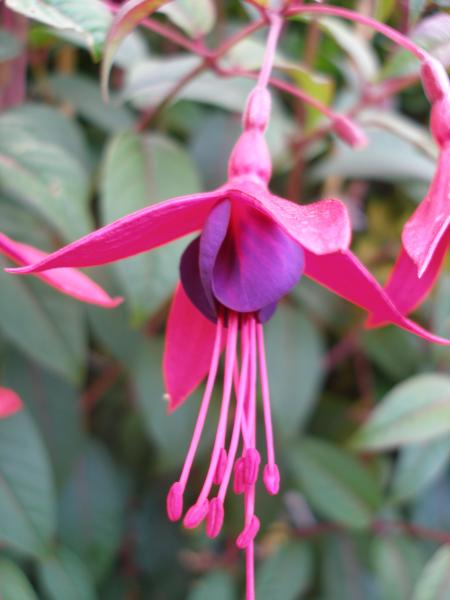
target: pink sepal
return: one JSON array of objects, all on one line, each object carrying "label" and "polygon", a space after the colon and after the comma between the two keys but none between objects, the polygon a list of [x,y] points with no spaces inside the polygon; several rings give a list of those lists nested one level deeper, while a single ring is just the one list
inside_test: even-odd
[{"label": "pink sepal", "polygon": [[[44,272],[35,276],[62,293],[70,296],[84,302],[101,306],[105,308],[114,308],[123,301],[121,297],[111,298],[101,287],[88,277],[79,271],[71,268],[63,268],[48,272]],[[27,265],[38,262],[46,258],[47,254],[31,246],[17,242],[8,237],[4,234],[0,232],[0,253],[6,256],[18,265]]]},{"label": "pink sepal", "polygon": [[311,253],[307,253],[305,265],[305,274],[311,278],[347,300],[364,309],[369,313],[370,317],[383,324],[392,323],[429,341],[444,345],[450,345],[450,340],[433,335],[412,321],[406,318],[398,309],[383,288],[352,253],[348,252],[336,253],[323,256],[317,256]]},{"label": "pink sepal", "polygon": [[166,330],[165,347],[163,361],[163,372],[166,389],[169,397],[168,411],[172,412],[181,405],[187,397],[201,382],[208,372],[214,345],[216,333],[216,326],[202,315],[187,297],[180,283],[175,292],[170,311]]},{"label": "pink sepal", "polygon": [[0,418],[5,418],[9,417],[18,412],[22,410],[23,406],[22,402],[19,396],[12,390],[4,387],[0,387]]},{"label": "pink sepal", "polygon": [[213,192],[179,197],[146,207],[130,214],[85,236],[27,267],[11,270],[11,272],[24,274],[37,272],[60,267],[81,267],[96,266],[120,260],[163,245],[201,228],[213,205],[226,197],[220,189]]},{"label": "pink sepal", "polygon": [[432,56],[429,55],[421,61],[421,77],[424,89],[428,98],[432,103],[450,95],[450,82],[446,71],[441,62]]},{"label": "pink sepal", "polygon": [[237,547],[241,549],[245,549],[255,538],[259,530],[260,526],[260,522],[258,518],[254,514],[250,521],[243,530],[237,538],[236,543]]},{"label": "pink sepal", "polygon": [[224,518],[224,508],[222,500],[218,496],[210,501],[209,506],[206,524],[206,532],[209,538],[213,538],[217,537],[222,529]]},{"label": "pink sepal", "polygon": [[423,276],[433,258],[441,239],[447,236],[450,223],[449,201],[450,187],[450,144],[441,151],[435,175],[427,195],[405,225],[402,234],[403,247],[416,264],[419,278]]}]

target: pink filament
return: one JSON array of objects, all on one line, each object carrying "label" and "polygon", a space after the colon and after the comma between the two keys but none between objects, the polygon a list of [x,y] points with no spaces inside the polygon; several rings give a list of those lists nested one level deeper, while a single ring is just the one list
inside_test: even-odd
[{"label": "pink filament", "polygon": [[221,408],[216,435],[209,467],[203,486],[196,504],[202,505],[209,495],[217,468],[220,452],[224,445],[226,433],[226,428],[230,401],[233,381],[233,376],[236,359],[236,353],[238,326],[238,318],[236,314],[229,313],[228,331],[225,364],[224,384]]},{"label": "pink filament", "polygon": [[273,468],[275,461],[275,455],[273,437],[273,429],[271,416],[270,399],[270,392],[267,371],[267,365],[264,341],[264,337],[262,325],[258,323],[257,331],[260,378],[263,407],[266,436],[267,456],[269,467]]}]

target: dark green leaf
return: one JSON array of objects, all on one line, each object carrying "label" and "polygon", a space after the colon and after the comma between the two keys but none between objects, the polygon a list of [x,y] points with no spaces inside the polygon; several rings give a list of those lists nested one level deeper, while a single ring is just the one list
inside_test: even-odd
[{"label": "dark green leaf", "polygon": [[188,596],[188,600],[233,600],[237,597],[234,588],[233,580],[229,574],[217,571],[209,574],[196,583],[194,587]]},{"label": "dark green leaf", "polygon": [[425,567],[414,590],[412,600],[450,600],[450,546],[446,545],[440,548],[432,557]]},{"label": "dark green leaf", "polygon": [[55,531],[55,497],[50,465],[44,446],[30,417],[25,410],[8,418],[0,421],[0,540],[27,555],[36,556],[44,556],[49,550]]},{"label": "dark green leaf", "polygon": [[31,585],[23,572],[11,561],[4,559],[0,559],[0,598],[3,600],[37,600],[37,597]]},{"label": "dark green leaf", "polygon": [[367,450],[375,450],[384,449],[431,440],[450,432],[450,377],[438,374],[425,374],[410,378],[393,388],[383,399],[373,412],[367,421],[351,440],[352,445],[357,448],[363,448]]},{"label": "dark green leaf", "polygon": [[301,489],[313,507],[325,516],[348,527],[359,528],[367,527],[370,523],[381,502],[380,490],[373,474],[367,469],[354,457],[340,449],[328,443],[310,438],[297,443],[290,448],[289,459],[293,473]]},{"label": "dark green leaf", "polygon": [[78,556],[65,548],[60,548],[56,554],[47,558],[38,565],[38,574],[40,585],[45,592],[46,597],[50,600],[95,600],[96,596],[94,588],[86,567],[81,561]]}]

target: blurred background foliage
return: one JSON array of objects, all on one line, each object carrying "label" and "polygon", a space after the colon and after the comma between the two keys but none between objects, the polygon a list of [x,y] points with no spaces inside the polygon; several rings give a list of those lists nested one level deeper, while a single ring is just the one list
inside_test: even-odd
[{"label": "blurred background foliage", "polygon": [[[0,599],[5,600],[232,600],[243,595],[243,561],[232,541],[241,524],[241,504],[231,497],[225,530],[217,542],[166,521],[165,494],[176,477],[189,441],[199,401],[198,393],[171,417],[166,414],[161,374],[164,323],[178,274],[178,261],[186,239],[165,248],[89,273],[111,292],[125,296],[124,305],[112,311],[88,307],[59,294],[35,279],[11,277],[2,271],[9,261],[0,257],[0,384],[17,390],[27,406],[23,412],[0,422]],[[362,312],[304,279],[266,327],[277,449],[282,475],[282,492],[274,499],[261,492],[257,501],[263,527],[257,542],[257,600],[439,600],[450,599],[450,353],[394,328],[364,332]],[[99,0],[8,0],[0,5],[0,229],[12,237],[49,251],[129,212],[169,197],[207,189],[224,181],[228,154],[240,129],[240,112],[252,82],[244,77],[226,77],[206,70],[182,88],[170,103],[164,100],[180,79],[199,63],[199,59],[144,28],[132,33],[117,53],[111,82],[112,100],[107,106],[100,97],[98,61],[112,16]],[[355,251],[382,282],[398,252],[402,224],[422,198],[433,173],[436,150],[427,128],[428,105],[418,82],[418,63],[366,28],[326,18],[292,21],[286,29],[277,58],[277,74],[338,110],[352,110],[371,142],[357,153],[337,141],[320,115],[293,98],[274,91],[274,114],[268,135],[275,168],[272,190],[305,203],[329,195],[344,199],[353,217]],[[360,0],[347,6],[372,15],[408,34],[450,66],[450,17],[448,0]],[[253,8],[237,0],[176,0],[154,17],[214,46],[256,17]],[[432,297],[415,317],[438,334],[450,336],[450,275],[444,273]],[[258,69],[265,40],[261,31],[234,47],[222,59],[222,68]],[[210,440],[205,440],[190,488],[194,494],[204,469]],[[26,71],[26,90],[18,91]]]}]

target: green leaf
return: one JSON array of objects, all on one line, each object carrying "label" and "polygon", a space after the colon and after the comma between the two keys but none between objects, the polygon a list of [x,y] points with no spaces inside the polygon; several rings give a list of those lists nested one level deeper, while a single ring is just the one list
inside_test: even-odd
[{"label": "green leaf", "polygon": [[95,600],[96,596],[93,584],[85,566],[77,556],[66,548],[60,548],[56,554],[49,557],[38,565],[38,577],[40,586],[45,592],[45,597],[51,600]]},{"label": "green leaf", "polygon": [[41,557],[47,553],[55,533],[55,498],[50,466],[43,443],[29,415],[24,410],[7,419],[0,420],[0,540],[28,556]]},{"label": "green leaf", "polygon": [[283,439],[295,437],[301,427],[309,417],[319,394],[323,373],[321,368],[323,353],[323,341],[319,331],[301,312],[285,304],[281,304],[278,308],[276,313],[265,328],[265,337],[269,377],[271,392],[271,406],[275,425],[280,431]]},{"label": "green leaf", "polygon": [[408,379],[392,389],[377,406],[367,421],[351,440],[351,445],[356,448],[371,450],[385,449],[432,440],[449,432],[450,428],[450,376],[438,374],[423,374]]},{"label": "green leaf", "polygon": [[71,475],[61,493],[59,509],[59,530],[61,539],[65,545],[82,558],[93,577],[97,580],[101,579],[110,566],[120,544],[123,521],[123,494],[119,477],[111,458],[102,446],[94,442],[90,442],[79,457]]},{"label": "green leaf", "polygon": [[214,27],[216,20],[216,8],[213,0],[176,0],[164,6],[160,10],[176,25],[182,29],[193,38],[197,38],[208,34]]},{"label": "green leaf", "polygon": [[78,74],[72,75],[53,75],[46,81],[45,85],[57,99],[71,104],[79,115],[91,124],[108,132],[114,133],[132,128],[135,120],[131,112],[125,107],[118,107],[111,103],[106,105],[101,95],[97,81],[84,75]]},{"label": "green leaf", "polygon": [[5,385],[15,390],[25,402],[39,427],[43,440],[47,446],[49,457],[52,462],[57,482],[61,484],[72,470],[72,466],[76,457],[80,452],[84,438],[83,425],[83,418],[78,390],[54,374],[38,368],[36,364],[29,361],[11,347],[7,346],[3,357],[4,379]]},{"label": "green leaf", "polygon": [[188,596],[188,600],[233,600],[236,598],[236,594],[232,577],[228,573],[217,571],[209,574],[196,583],[194,587]]},{"label": "green leaf", "polygon": [[450,546],[446,545],[440,548],[433,556],[427,564],[421,574],[412,596],[412,600],[450,600]]},{"label": "green leaf", "polygon": [[109,11],[100,0],[6,0],[6,5],[11,9],[33,19],[57,29],[69,30],[81,35],[86,40],[94,58],[99,60],[106,33],[111,19]]},{"label": "green leaf", "polygon": [[[77,361],[77,357],[66,337],[71,327],[71,321],[56,322],[49,313],[44,300],[53,294],[52,302],[64,304],[67,300],[52,289],[41,289],[46,285],[42,282],[30,282],[23,278],[5,273],[3,269],[12,265],[7,260],[0,256],[0,331],[17,347],[32,359],[72,381],[77,381],[81,372],[81,364]],[[70,306],[78,313],[79,307],[67,299],[69,310],[67,315],[70,320]],[[45,353],[42,345],[45,339]],[[62,315],[58,309],[58,315]]]},{"label": "green leaf", "polygon": [[[155,134],[150,137],[142,137],[132,133],[125,133],[114,138],[109,145],[104,159],[101,183],[101,206],[103,223],[108,223],[129,213],[170,197],[199,191],[200,185],[195,167],[188,155],[182,148],[166,138]],[[121,262],[114,266],[130,306],[133,325],[141,325],[171,294],[178,279],[178,264],[180,255],[186,244],[185,239],[166,246]],[[173,177],[174,170],[178,176]]]},{"label": "green leaf", "polygon": [[362,340],[366,354],[370,359],[382,372],[396,381],[409,376],[417,372],[423,358],[422,351],[423,345],[419,339],[405,331],[394,327],[387,327],[385,328],[362,332]]},{"label": "green leaf", "polygon": [[410,600],[412,591],[417,577],[423,566],[424,562],[423,554],[418,546],[413,542],[406,538],[395,536],[381,537],[375,539],[372,546],[372,553],[374,568],[381,590],[381,597],[385,600]]},{"label": "green leaf", "polygon": [[124,38],[143,20],[156,10],[165,4],[170,0],[129,0],[122,4],[113,21],[108,33],[105,45],[101,71],[101,84],[103,96],[108,98],[108,81],[110,72],[113,62],[114,55]]},{"label": "green leaf", "polygon": [[267,558],[259,567],[256,580],[256,597],[260,600],[272,600],[276,598],[287,600],[297,600],[309,586],[313,575],[313,557],[310,546],[303,542],[289,542],[277,549],[275,553]]},{"label": "green leaf", "polygon": [[312,174],[315,180],[321,180],[333,175],[344,177],[385,181],[399,180],[431,181],[435,168],[435,162],[427,157],[414,145],[387,131],[366,131],[369,141],[368,146],[356,152],[343,143],[338,143],[336,150],[332,157],[324,160],[318,168],[314,169]]},{"label": "green leaf", "polygon": [[0,559],[0,598],[3,600],[38,600],[36,595],[31,585],[23,572],[11,561],[4,559]]},{"label": "green leaf", "polygon": [[289,458],[293,473],[301,489],[313,507],[320,513],[336,522],[348,527],[357,528],[368,527],[381,503],[380,489],[372,473],[367,469],[354,457],[340,449],[328,443],[310,438],[294,444],[290,449]]},{"label": "green leaf", "polygon": [[48,134],[42,135],[42,128],[38,126],[28,129],[29,117],[26,113],[22,120],[20,111],[11,111],[0,116],[0,186],[43,215],[47,221],[57,228],[66,240],[70,241],[87,233],[92,226],[88,210],[89,190],[88,174],[84,165],[71,153],[67,151],[65,146],[55,144]]},{"label": "green leaf", "polygon": [[401,449],[394,473],[391,486],[391,500],[394,502],[402,501],[417,496],[428,488],[443,472],[450,460],[450,438],[441,438],[427,443],[406,447]]},{"label": "green leaf", "polygon": [[[139,109],[144,109],[158,104],[173,88],[177,81],[201,64],[201,59],[191,55],[181,54],[160,58],[152,58],[138,63],[126,73],[125,84],[122,93],[122,99],[132,101],[133,106]],[[195,101],[236,112],[241,112],[248,94],[254,85],[253,81],[241,77],[223,78],[211,72],[205,72],[198,76],[183,87],[173,102],[183,99]]]}]

